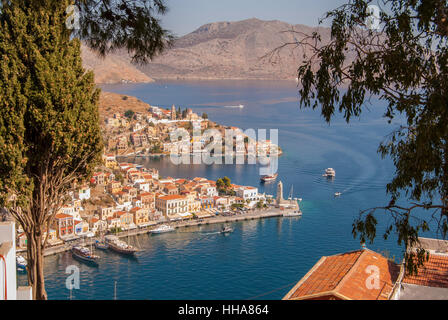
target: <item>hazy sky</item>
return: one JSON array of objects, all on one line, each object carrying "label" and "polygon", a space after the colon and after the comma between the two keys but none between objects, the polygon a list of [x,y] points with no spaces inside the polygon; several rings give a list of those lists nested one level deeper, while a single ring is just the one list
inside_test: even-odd
[{"label": "hazy sky", "polygon": [[348,1],[346,0],[165,0],[170,9],[169,13],[162,18],[163,26],[172,31],[179,36],[192,32],[203,24],[220,21],[236,21],[251,18],[258,18],[264,20],[279,20],[293,24],[302,24],[314,26],[318,24],[318,19],[322,17],[324,13]]}]

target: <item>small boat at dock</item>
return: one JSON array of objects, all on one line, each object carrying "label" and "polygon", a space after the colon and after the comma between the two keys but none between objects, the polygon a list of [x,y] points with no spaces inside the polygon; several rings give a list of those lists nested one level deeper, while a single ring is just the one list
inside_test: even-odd
[{"label": "small boat at dock", "polygon": [[95,248],[99,249],[100,250],[107,250],[109,246],[108,245],[106,242],[101,242],[97,240],[95,243]]},{"label": "small boat at dock", "polygon": [[128,255],[132,255],[139,251],[138,249],[130,245],[123,241],[119,240],[119,238],[115,236],[111,235],[105,237],[109,249],[118,253]]},{"label": "small boat at dock", "polygon": [[302,213],[300,209],[299,210],[289,211],[284,212],[282,215],[284,217],[297,217],[302,216]]},{"label": "small boat at dock", "polygon": [[158,227],[152,230],[151,229],[151,233],[155,234],[159,234],[164,233],[171,232],[175,230],[176,229],[171,226],[167,225],[162,225]]},{"label": "small boat at dock", "polygon": [[16,266],[18,271],[22,272],[26,272],[27,265],[27,261],[26,260],[23,256],[19,255],[16,255]]},{"label": "small boat at dock", "polygon": [[92,252],[88,248],[80,246],[75,246],[71,248],[72,255],[75,259],[96,265],[98,265],[98,262],[99,256],[92,254]]}]

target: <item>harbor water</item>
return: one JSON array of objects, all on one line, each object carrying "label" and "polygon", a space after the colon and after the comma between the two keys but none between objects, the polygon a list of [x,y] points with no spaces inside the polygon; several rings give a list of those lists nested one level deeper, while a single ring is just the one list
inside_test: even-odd
[{"label": "harbor water", "polygon": [[[150,84],[107,85],[103,90],[135,96],[145,102],[167,108],[173,104],[183,109],[189,107],[199,114],[207,113],[210,119],[221,124],[248,129],[278,129],[278,143],[285,153],[279,158],[277,181],[283,181],[285,198],[293,185],[293,196],[304,200],[300,203],[303,214],[302,218],[273,218],[233,223],[234,232],[224,235],[219,233],[223,225],[212,225],[178,229],[171,233],[133,237],[128,240],[142,249],[133,259],[110,252],[97,252],[101,257],[98,268],[94,268],[74,260],[69,252],[47,257],[45,270],[47,291],[50,299],[68,299],[71,293],[66,287],[66,266],[75,265],[80,268],[80,290],[72,290],[71,299],[120,299],[281,299],[289,290],[321,257],[361,249],[361,244],[352,235],[352,223],[361,210],[389,203],[384,188],[393,176],[394,168],[390,159],[382,160],[377,153],[378,145],[399,123],[389,124],[382,118],[385,104],[373,99],[360,119],[354,119],[349,125],[337,114],[330,125],[325,123],[318,110],[299,109],[297,88],[295,82],[247,81],[179,81],[173,82],[160,81]],[[235,184],[257,186],[259,190],[275,196],[277,183],[260,184],[259,165],[175,165],[166,157],[152,159],[131,157],[127,160],[159,169],[161,176],[185,178],[204,177],[214,180],[226,176]],[[377,241],[367,247],[401,261],[402,249],[392,235],[386,242],[381,236],[386,218],[380,218]],[[336,178],[331,180],[321,176],[328,167],[336,169]],[[26,276],[20,274],[19,282],[26,283]],[[334,197],[335,192],[341,192],[341,197]],[[226,106],[245,106],[232,109]]]}]

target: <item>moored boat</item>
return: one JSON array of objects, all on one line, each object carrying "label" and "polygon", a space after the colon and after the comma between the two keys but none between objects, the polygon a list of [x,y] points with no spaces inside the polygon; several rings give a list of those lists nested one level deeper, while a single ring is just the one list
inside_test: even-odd
[{"label": "moored boat", "polygon": [[16,255],[16,264],[17,270],[22,272],[26,271],[27,263],[26,259],[24,257],[20,255]]},{"label": "moored boat", "polygon": [[97,240],[95,243],[95,247],[100,250],[107,250],[109,246],[108,245],[106,242],[101,242]]},{"label": "moored boat", "polygon": [[176,229],[171,226],[167,225],[162,225],[158,227],[152,230],[151,229],[151,233],[158,234],[162,233],[171,232],[175,230]]},{"label": "moored boat", "polygon": [[300,209],[292,211],[287,211],[282,214],[283,217],[295,217],[302,216],[302,213]]},{"label": "moored boat", "polygon": [[98,265],[98,262],[99,256],[95,255],[91,252],[91,250],[86,247],[79,246],[75,246],[71,248],[72,256],[78,260],[96,265]]},{"label": "moored boat", "polygon": [[130,245],[123,241],[119,240],[119,238],[111,235],[106,237],[108,248],[118,253],[128,255],[133,255],[134,253],[139,251],[138,249]]}]

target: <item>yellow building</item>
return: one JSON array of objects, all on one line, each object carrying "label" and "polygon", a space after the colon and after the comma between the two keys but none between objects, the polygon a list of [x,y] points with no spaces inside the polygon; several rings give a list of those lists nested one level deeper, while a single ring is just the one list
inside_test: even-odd
[{"label": "yellow building", "polygon": [[149,223],[149,211],[146,209],[144,209],[139,207],[135,207],[131,209],[130,212],[133,216],[134,223],[138,226],[141,226]]},{"label": "yellow building", "polygon": [[168,218],[172,218],[178,214],[188,213],[188,201],[186,196],[180,195],[165,195],[167,196],[156,197],[156,209],[162,212],[164,216]]}]

